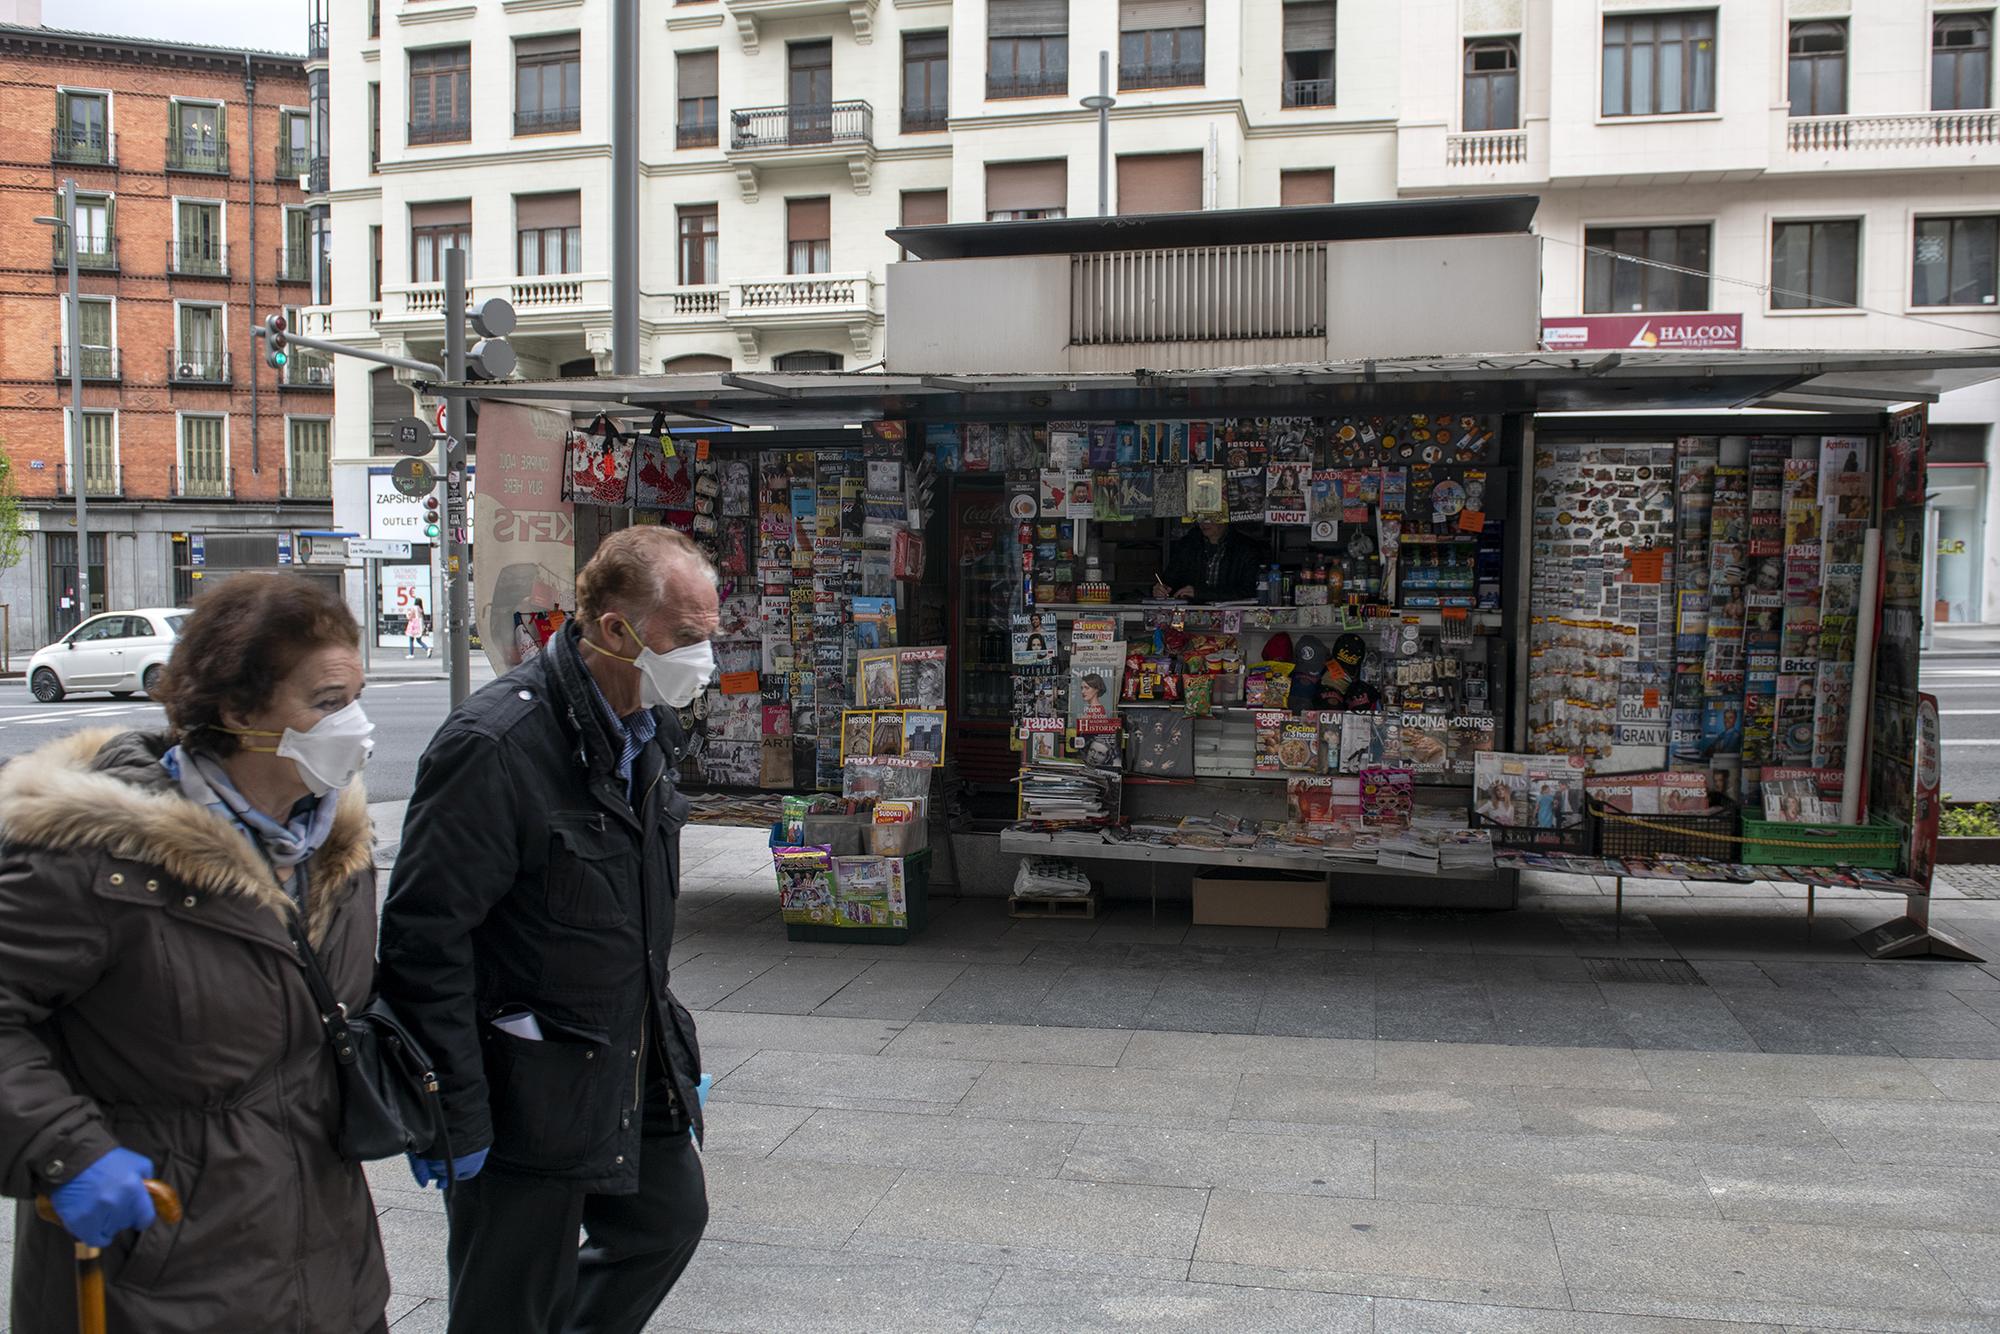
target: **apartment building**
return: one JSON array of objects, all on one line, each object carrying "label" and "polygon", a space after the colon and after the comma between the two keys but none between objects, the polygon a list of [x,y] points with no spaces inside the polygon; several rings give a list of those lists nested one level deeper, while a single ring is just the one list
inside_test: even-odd
[{"label": "apartment building", "polygon": [[[642,9],[640,366],[646,370],[867,368],[883,356],[882,287],[894,224],[1095,214],[1101,186],[1096,114],[1080,100],[1098,92],[1102,52],[1114,101],[1102,187],[1111,213],[1234,208],[1487,192],[1540,193],[1545,312],[1572,342],[1635,336],[1610,315],[1717,316],[1676,325],[1749,347],[1958,347],[2000,341],[1993,277],[2000,124],[1993,109],[1992,0],[808,0],[693,0]],[[330,49],[332,298],[312,316],[341,337],[429,356],[440,343],[439,253],[465,247],[475,296],[506,295],[521,310],[524,375],[584,374],[609,364],[609,0],[385,0],[333,12]],[[1979,536],[1997,504],[1985,479],[2000,402],[1991,395],[1936,405],[1946,551],[1964,535],[1962,578],[1940,565],[1940,591],[1953,619],[2000,618],[1999,580],[1983,580]],[[357,475],[336,480],[336,505],[350,528],[366,520],[372,422],[408,411],[407,393],[358,365],[337,370],[346,403],[377,403],[336,423],[336,453]]]},{"label": "apartment building", "polygon": [[[77,623],[75,489],[82,486],[89,509],[90,610],[186,602],[206,577],[289,562],[293,532],[329,527],[333,382],[328,362],[301,356],[282,373],[265,368],[249,333],[263,313],[308,302],[313,265],[300,186],[308,140],[305,73],[298,58],[226,48],[98,36],[27,25],[0,25],[0,254],[0,443],[12,462],[30,534],[23,561],[0,575],[14,649],[45,643]],[[67,270],[72,247],[79,264],[82,476],[72,465]],[[75,235],[34,222],[60,213],[60,183],[73,177],[80,187]]]}]

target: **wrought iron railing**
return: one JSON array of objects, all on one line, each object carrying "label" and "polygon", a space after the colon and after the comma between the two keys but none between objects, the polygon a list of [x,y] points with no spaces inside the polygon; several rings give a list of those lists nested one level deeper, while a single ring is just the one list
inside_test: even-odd
[{"label": "wrought iron railing", "polygon": [[1005,76],[988,75],[986,96],[990,99],[1003,99],[1066,95],[1068,91],[1068,71],[1064,70]]},{"label": "wrought iron railing", "polygon": [[[87,345],[81,348],[76,362],[84,381],[117,382],[122,379],[119,348]],[[54,378],[60,382],[66,382],[70,376],[71,359],[69,345],[57,344],[54,348]]]},{"label": "wrought iron railing", "polygon": [[178,136],[169,136],[166,141],[166,168],[171,171],[218,175],[228,175],[230,168],[230,149],[226,139],[209,139],[204,136],[185,133]]},{"label": "wrought iron railing", "polygon": [[312,60],[326,57],[329,52],[329,24],[323,20],[309,24],[308,36],[307,59]]},{"label": "wrought iron railing", "polygon": [[308,175],[310,168],[310,158],[305,150],[286,145],[277,145],[274,154],[274,173],[280,181],[295,182]]},{"label": "wrought iron railing", "polygon": [[942,131],[948,128],[948,110],[943,107],[907,107],[902,108],[901,127],[904,133],[918,133]]},{"label": "wrought iron railing", "polygon": [[[77,265],[80,270],[103,272],[117,271],[118,267],[118,252],[116,238],[107,236],[87,236],[79,238],[77,249]],[[69,252],[65,242],[64,229],[57,227],[53,247],[52,264],[56,270],[66,270],[69,260]]]},{"label": "wrought iron railing", "polygon": [[1191,61],[1150,63],[1128,67],[1121,65],[1119,72],[1119,90],[1139,90],[1201,85],[1205,79],[1205,61]]},{"label": "wrought iron railing", "polygon": [[288,350],[288,358],[281,381],[282,388],[291,389],[303,389],[330,392],[334,386],[334,374],[332,358],[329,354],[295,346]]},{"label": "wrought iron railing", "polygon": [[470,115],[462,117],[409,122],[407,142],[412,145],[426,145],[467,141],[470,137]]},{"label": "wrought iron railing", "polygon": [[198,467],[191,469],[178,465],[169,465],[169,493],[171,497],[181,499],[227,499],[235,494],[235,470],[231,468]]},{"label": "wrought iron railing", "polygon": [[168,271],[175,276],[228,277],[227,247],[219,242],[198,239],[182,238],[168,243]]},{"label": "wrought iron railing", "polygon": [[[123,467],[108,464],[89,458],[86,451],[84,474],[85,496],[90,497],[120,498],[125,494]],[[73,496],[73,471],[67,463],[57,463],[56,468],[56,493],[61,496]]]},{"label": "wrought iron railing", "polygon": [[848,145],[872,141],[872,108],[865,100],[812,105],[791,105],[743,109],[731,113],[732,149],[741,150],[820,145]]},{"label": "wrought iron railing", "polygon": [[230,361],[227,355],[210,348],[171,348],[166,351],[170,383],[186,385],[226,385],[230,383]]},{"label": "wrought iron railing", "polygon": [[309,283],[311,279],[311,255],[305,249],[280,246],[275,250],[276,264],[276,281],[287,283]]},{"label": "wrought iron railing", "polygon": [[68,127],[58,127],[51,130],[52,161],[61,164],[116,166],[116,135],[102,129],[79,130]]},{"label": "wrought iron railing", "polygon": [[580,107],[571,106],[535,110],[517,109],[514,115],[514,134],[518,136],[573,131],[580,129]]},{"label": "wrought iron railing", "polygon": [[1325,79],[1287,80],[1282,83],[1282,105],[1287,108],[1330,107],[1334,105],[1334,81],[1330,78]]},{"label": "wrought iron railing", "polygon": [[330,465],[322,460],[301,469],[295,465],[281,470],[281,494],[287,499],[313,501],[329,500],[331,496],[331,476]]},{"label": "wrought iron railing", "polygon": [[719,124],[713,120],[679,122],[676,127],[676,148],[712,147],[717,145],[719,140]]}]

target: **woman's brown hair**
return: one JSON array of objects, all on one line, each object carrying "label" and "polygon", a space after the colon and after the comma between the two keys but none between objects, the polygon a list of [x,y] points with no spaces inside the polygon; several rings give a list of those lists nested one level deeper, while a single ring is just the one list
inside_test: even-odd
[{"label": "woman's brown hair", "polygon": [[174,739],[221,758],[239,749],[239,739],[224,729],[223,713],[256,714],[270,701],[279,683],[310,653],[326,647],[357,647],[360,627],[340,594],[319,582],[292,575],[253,573],[236,575],[199,598],[184,625],[160,685],[151,694],[164,708]]}]

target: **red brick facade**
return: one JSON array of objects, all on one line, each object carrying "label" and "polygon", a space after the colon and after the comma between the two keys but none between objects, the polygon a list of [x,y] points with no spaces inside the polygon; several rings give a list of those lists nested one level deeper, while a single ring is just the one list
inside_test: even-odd
[{"label": "red brick facade", "polygon": [[[266,313],[311,301],[308,283],[279,280],[288,206],[303,207],[297,176],[280,179],[281,110],[306,112],[307,83],[302,60],[107,38],[9,28],[0,32],[0,330],[0,436],[25,499],[69,494],[62,423],[70,392],[62,357],[61,295],[67,282],[55,231],[32,219],[60,213],[60,183],[74,175],[82,195],[110,195],[116,271],[81,268],[81,295],[112,297],[117,379],[85,380],[85,411],[116,409],[117,494],[131,501],[230,496],[239,501],[322,498],[323,483],[288,476],[287,416],[332,417],[331,387],[282,386],[250,332]],[[171,106],[175,99],[220,103],[227,168],[169,170]],[[181,415],[190,414],[227,414],[227,490],[190,480],[180,465]],[[111,165],[75,161],[101,152],[58,134],[58,88],[107,92]],[[221,368],[212,355],[198,360],[195,375],[227,384],[190,383],[174,363],[181,302],[222,305]],[[175,261],[176,200],[221,201],[221,260]],[[300,256],[287,276],[310,273],[309,260]],[[92,352],[84,362],[101,374],[109,367]],[[255,80],[246,102],[246,74]]]}]

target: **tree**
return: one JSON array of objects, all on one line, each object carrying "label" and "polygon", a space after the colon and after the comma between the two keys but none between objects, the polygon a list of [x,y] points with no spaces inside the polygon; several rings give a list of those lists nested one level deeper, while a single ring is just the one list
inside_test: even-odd
[{"label": "tree", "polygon": [[0,572],[11,569],[22,561],[28,540],[23,524],[21,507],[11,456],[4,446],[0,444]]}]

